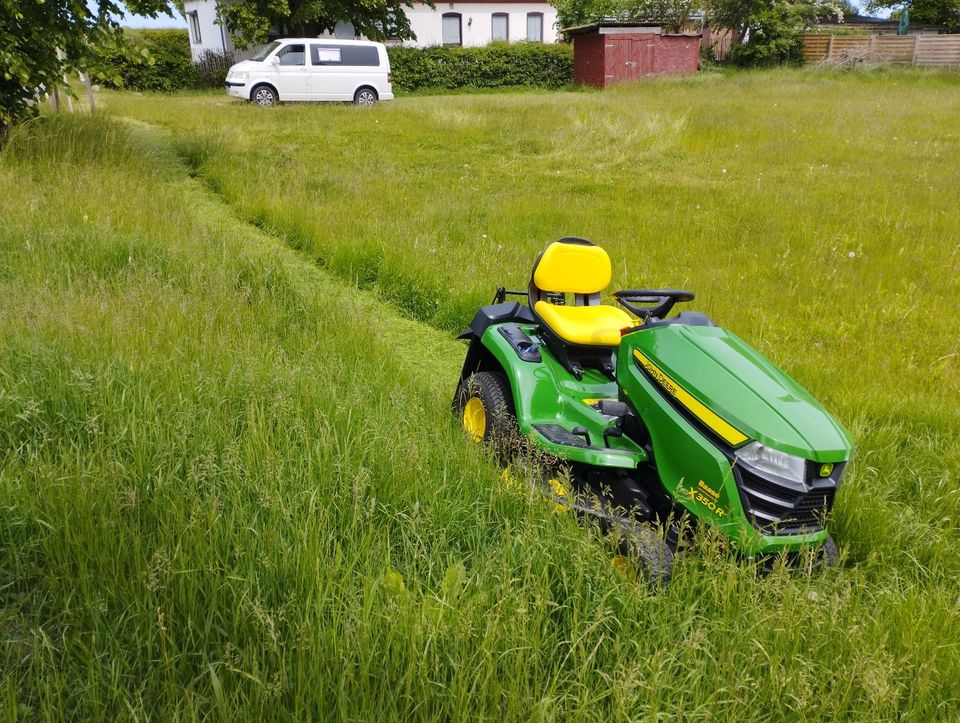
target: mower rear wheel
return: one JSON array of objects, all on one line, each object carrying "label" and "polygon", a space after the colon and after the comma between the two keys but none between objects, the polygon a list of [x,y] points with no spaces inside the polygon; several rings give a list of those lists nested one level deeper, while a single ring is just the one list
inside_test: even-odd
[{"label": "mower rear wheel", "polygon": [[460,383],[457,394],[456,410],[466,432],[473,441],[494,445],[499,451],[503,451],[517,434],[517,429],[510,386],[506,376],[503,372],[481,371],[471,375]]}]

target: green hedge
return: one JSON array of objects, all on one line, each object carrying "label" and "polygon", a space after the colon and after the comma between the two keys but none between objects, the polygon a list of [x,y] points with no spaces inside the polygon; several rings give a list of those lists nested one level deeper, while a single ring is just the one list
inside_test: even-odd
[{"label": "green hedge", "polygon": [[141,90],[174,91],[189,88],[221,86],[228,66],[232,63],[232,59],[219,56],[205,58],[201,65],[195,65],[192,61],[187,30],[135,30],[125,29],[122,42],[96,48],[94,59],[89,69],[93,81],[108,87]]},{"label": "green hedge", "polygon": [[[403,92],[424,89],[494,88],[516,86],[555,88],[572,84],[573,53],[570,44],[499,43],[473,48],[433,47],[428,48],[390,47],[389,52],[395,87]],[[98,49],[89,73],[96,83],[110,87],[143,90],[173,91],[188,88],[220,86],[232,59],[220,56],[204,58],[198,65],[192,63],[187,30],[127,30],[124,34],[124,42]]]},{"label": "green hedge", "polygon": [[461,88],[494,88],[512,86],[527,86],[549,88],[561,87],[572,83],[573,61],[572,46],[567,44],[519,43],[495,43],[487,46],[470,48],[448,47],[431,47],[422,49],[405,47],[392,47],[388,49],[395,88],[405,92],[428,88],[456,89]]}]

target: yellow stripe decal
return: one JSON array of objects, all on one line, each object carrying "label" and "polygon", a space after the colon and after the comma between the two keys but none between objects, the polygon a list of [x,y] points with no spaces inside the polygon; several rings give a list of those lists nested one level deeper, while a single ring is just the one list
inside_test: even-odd
[{"label": "yellow stripe decal", "polygon": [[747,441],[748,437],[720,417],[696,399],[655,365],[638,350],[634,350],[635,358],[657,383],[703,424],[729,444],[735,447]]}]

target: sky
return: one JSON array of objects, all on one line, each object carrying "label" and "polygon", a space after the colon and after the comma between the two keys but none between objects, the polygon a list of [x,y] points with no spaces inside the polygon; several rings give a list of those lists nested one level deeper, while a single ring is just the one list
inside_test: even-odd
[{"label": "sky", "polygon": [[185,20],[176,9],[173,9],[174,17],[162,15],[156,18],[151,18],[143,16],[126,13],[119,19],[122,26],[134,28],[177,28],[186,29],[187,25]]},{"label": "sky", "polygon": [[[187,25],[185,20],[175,8],[172,8],[173,17],[162,15],[157,18],[151,18],[126,12],[118,18],[120,25],[127,27],[138,28],[179,28],[186,29]],[[97,10],[97,5],[95,0],[87,0],[87,5],[91,13],[96,14]]]}]

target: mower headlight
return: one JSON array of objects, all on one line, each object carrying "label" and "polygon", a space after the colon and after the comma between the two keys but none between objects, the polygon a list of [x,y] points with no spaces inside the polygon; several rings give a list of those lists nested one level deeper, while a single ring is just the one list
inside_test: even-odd
[{"label": "mower headlight", "polygon": [[806,464],[803,458],[792,455],[772,449],[757,442],[753,442],[736,451],[736,457],[749,465],[762,471],[797,482],[804,482]]}]

